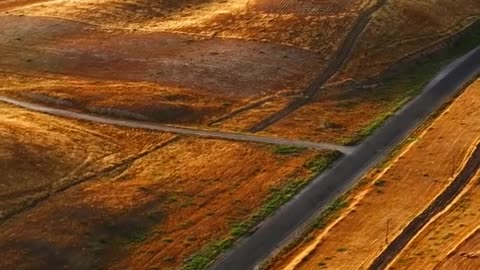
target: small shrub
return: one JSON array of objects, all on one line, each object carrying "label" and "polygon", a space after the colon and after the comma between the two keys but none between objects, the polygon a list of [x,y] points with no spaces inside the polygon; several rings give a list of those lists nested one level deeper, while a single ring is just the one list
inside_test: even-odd
[{"label": "small shrub", "polygon": [[310,171],[315,174],[317,174],[321,172],[327,168],[337,159],[341,156],[341,153],[337,151],[332,151],[325,154],[320,154],[316,156],[312,159],[307,162],[304,166],[306,168]]},{"label": "small shrub", "polygon": [[375,180],[374,185],[377,187],[381,187],[385,186],[386,182],[385,180],[381,179],[380,179],[376,181]]},{"label": "small shrub", "polygon": [[318,263],[318,267],[319,266],[323,268],[326,267],[327,264],[324,262],[322,261]]}]

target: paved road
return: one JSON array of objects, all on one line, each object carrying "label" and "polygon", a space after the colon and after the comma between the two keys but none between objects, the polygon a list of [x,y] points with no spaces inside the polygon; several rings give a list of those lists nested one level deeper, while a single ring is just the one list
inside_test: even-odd
[{"label": "paved road", "polygon": [[319,143],[310,141],[287,139],[274,137],[270,137],[248,134],[194,129],[164,125],[140,121],[115,119],[111,118],[66,110],[53,108],[43,105],[31,103],[3,96],[0,96],[0,101],[31,110],[72,119],[84,120],[99,123],[134,128],[153,130],[185,135],[239,141],[280,145],[285,145],[308,148],[319,150],[335,150],[347,154],[353,152],[353,147],[324,143]]},{"label": "paved road", "polygon": [[443,69],[424,90],[422,94],[417,97],[390,118],[385,125],[380,128],[370,137],[357,147],[353,153],[341,159],[330,169],[317,178],[299,194],[258,227],[254,233],[238,242],[236,246],[211,266],[211,270],[243,270],[252,269],[266,258],[279,247],[285,244],[301,231],[303,225],[342,194],[352,187],[361,176],[389,154],[394,147],[403,140],[435,111],[461,91],[469,82],[480,74],[480,46]]}]

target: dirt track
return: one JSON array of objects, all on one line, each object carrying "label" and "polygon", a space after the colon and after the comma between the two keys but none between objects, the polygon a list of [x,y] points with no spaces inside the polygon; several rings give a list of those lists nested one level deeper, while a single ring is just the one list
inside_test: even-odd
[{"label": "dirt track", "polygon": [[187,128],[177,127],[139,121],[127,120],[122,120],[92,115],[54,108],[37,104],[34,104],[6,97],[0,96],[0,101],[1,101],[28,109],[35,111],[41,112],[73,119],[83,120],[100,123],[135,128],[147,129],[179,134],[186,135],[230,140],[282,145],[288,145],[315,149],[320,150],[335,150],[347,154],[353,151],[353,147],[323,143],[319,143],[307,141],[284,139],[280,138],[259,136],[239,133],[231,133],[219,131],[198,130]]},{"label": "dirt track", "polygon": [[[0,269],[94,269],[99,266],[103,269],[125,269],[180,268],[186,259],[213,240],[229,236],[232,222],[240,222],[246,219],[267,200],[271,190],[309,176],[303,164],[319,152],[304,150],[300,153],[291,155],[279,155],[274,153],[271,147],[253,144],[184,137],[138,159],[128,160],[113,171],[101,174],[61,192],[52,195],[49,199],[10,218],[0,225]],[[124,143],[139,153],[145,140],[133,137]],[[98,129],[104,125],[68,121]],[[47,119],[61,119],[57,117],[27,112],[28,115],[39,115]],[[159,133],[153,132],[150,137],[159,138]],[[119,157],[127,158],[122,152],[118,152]],[[130,129],[120,129],[128,133]]]},{"label": "dirt track", "polygon": [[418,216],[414,218],[411,222],[387,247],[372,263],[369,268],[371,270],[384,269],[389,265],[408,243],[433,217],[439,213],[449,205],[470,181],[480,167],[480,144],[479,144],[461,172],[442,194],[437,197],[433,203]]},{"label": "dirt track", "polygon": [[[461,262],[476,261],[475,257],[466,254],[476,254],[476,250],[463,249],[463,245],[472,240],[468,239],[479,229],[478,225],[478,214],[480,211],[480,169],[475,176],[451,204],[443,211],[434,217],[407,245],[389,266],[389,269],[415,270],[418,269],[437,269],[447,261],[451,259],[450,263]],[[446,269],[467,269],[460,267],[451,267]]]},{"label": "dirt track", "polygon": [[302,97],[295,100],[289,104],[283,109],[258,123],[248,130],[252,132],[258,132],[263,130],[284,118],[312,100],[325,83],[342,67],[353,50],[353,48],[358,38],[368,24],[373,14],[381,8],[389,0],[379,0],[376,4],[361,14],[354,23],[352,28],[340,46],[325,70],[310,83],[304,91]]}]

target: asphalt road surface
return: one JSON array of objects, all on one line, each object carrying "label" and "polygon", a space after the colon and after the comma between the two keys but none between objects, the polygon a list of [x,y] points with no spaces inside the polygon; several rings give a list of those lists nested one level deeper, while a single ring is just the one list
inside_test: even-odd
[{"label": "asphalt road surface", "polygon": [[334,200],[353,186],[361,176],[389,154],[395,146],[403,140],[434,112],[460,92],[468,83],[480,74],[480,46],[446,67],[426,86],[423,92],[395,114],[380,128],[371,136],[357,147],[353,153],[342,158],[330,169],[318,177],[293,199],[282,207],[272,216],[256,228],[255,232],[239,241],[232,250],[228,251],[211,266],[210,270],[245,270],[252,269],[266,259],[269,255],[301,232],[302,225],[306,224],[309,219],[317,214]]}]

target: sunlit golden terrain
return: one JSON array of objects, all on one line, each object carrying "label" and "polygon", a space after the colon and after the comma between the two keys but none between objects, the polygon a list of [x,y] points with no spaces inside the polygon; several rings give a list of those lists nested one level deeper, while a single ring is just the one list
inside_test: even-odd
[{"label": "sunlit golden terrain", "polygon": [[[441,67],[479,43],[480,33],[472,26],[480,17],[480,3],[476,0],[387,0],[158,0],[0,0],[0,95],[56,108],[93,115],[203,130],[248,133],[258,124],[302,99],[309,101],[279,120],[256,131],[260,135],[343,145],[356,143],[370,134],[383,120],[417,94]],[[66,119],[0,103],[0,269],[204,269],[220,254],[291,198],[338,157],[338,153],[293,147],[201,138]],[[449,128],[447,134],[461,146],[450,151],[462,156],[474,135],[461,142]],[[333,70],[311,96],[306,90],[313,82],[326,74]],[[420,206],[404,209],[397,230]],[[422,199],[426,202],[446,183],[441,182]],[[386,196],[371,191],[372,202],[383,203]],[[280,257],[278,265],[284,266],[297,252]],[[338,266],[349,262],[349,258],[338,256]],[[358,232],[376,233],[377,227],[372,226]],[[467,124],[473,127],[477,118],[473,112]],[[388,198],[401,197],[395,187]],[[419,156],[423,150],[413,148],[411,156]],[[428,183],[412,187],[419,190],[430,187]],[[316,263],[323,254],[312,256],[312,265]],[[361,205],[367,213],[378,208]],[[344,227],[360,226],[356,220]],[[331,236],[334,242],[343,234],[339,233]],[[441,163],[446,156],[434,156]],[[444,119],[447,129],[454,125]],[[468,96],[476,100],[470,89]]]}]

